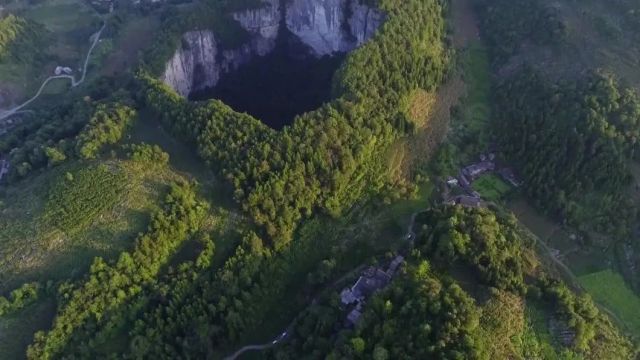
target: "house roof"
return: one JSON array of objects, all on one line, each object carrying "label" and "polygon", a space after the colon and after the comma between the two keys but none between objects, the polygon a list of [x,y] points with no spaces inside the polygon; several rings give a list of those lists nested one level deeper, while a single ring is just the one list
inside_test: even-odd
[{"label": "house roof", "polygon": [[341,293],[341,299],[342,303],[346,305],[351,304],[357,301],[358,300],[356,296],[354,294],[349,288],[345,288]]},{"label": "house roof", "polygon": [[461,195],[456,198],[456,203],[463,206],[470,207],[479,207],[481,203],[480,199],[470,196]]},{"label": "house roof", "polygon": [[362,313],[357,309],[353,309],[347,316],[347,320],[350,322],[355,325],[359,320],[362,315]]}]

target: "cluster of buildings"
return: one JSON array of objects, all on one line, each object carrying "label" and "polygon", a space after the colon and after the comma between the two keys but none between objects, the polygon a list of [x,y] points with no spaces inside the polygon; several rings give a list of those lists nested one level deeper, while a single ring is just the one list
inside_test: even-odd
[{"label": "cluster of buildings", "polygon": [[386,287],[390,282],[399,267],[404,261],[404,257],[398,254],[391,262],[386,271],[379,267],[369,267],[364,271],[352,287],[343,289],[340,295],[343,306],[348,310],[347,321],[348,325],[355,325],[361,317],[364,305],[367,299],[377,291]]},{"label": "cluster of buildings", "polygon": [[452,205],[456,204],[468,207],[478,207],[482,206],[482,202],[481,195],[470,186],[473,182],[486,173],[495,172],[514,187],[519,187],[521,183],[510,168],[501,168],[496,171],[497,166],[495,160],[495,154],[491,153],[486,155],[482,154],[479,162],[470,165],[462,169],[459,173],[457,177],[448,177],[445,182],[450,189],[460,187],[465,193],[450,198],[444,202]]}]

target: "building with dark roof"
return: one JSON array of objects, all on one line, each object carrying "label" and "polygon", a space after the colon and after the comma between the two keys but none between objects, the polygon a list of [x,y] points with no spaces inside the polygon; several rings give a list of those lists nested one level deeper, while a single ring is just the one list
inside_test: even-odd
[{"label": "building with dark roof", "polygon": [[498,171],[498,173],[502,178],[513,186],[518,187],[522,185],[514,173],[512,169],[508,168],[503,168]]},{"label": "building with dark roof", "polygon": [[487,172],[495,170],[495,163],[491,161],[481,161],[481,162],[474,164],[468,166],[462,170],[463,174],[468,177],[472,179],[476,178]]},{"label": "building with dark roof", "polygon": [[463,206],[472,208],[476,208],[481,206],[481,199],[476,197],[463,195],[456,197],[454,201],[456,203],[455,204]]}]

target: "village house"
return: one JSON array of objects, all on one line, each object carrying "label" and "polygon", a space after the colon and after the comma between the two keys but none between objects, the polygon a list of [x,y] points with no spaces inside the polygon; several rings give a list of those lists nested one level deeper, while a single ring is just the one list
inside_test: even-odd
[{"label": "village house", "polygon": [[404,261],[404,256],[398,255],[390,264],[386,272],[380,267],[370,267],[362,273],[362,274],[351,288],[344,288],[340,294],[341,301],[344,306],[351,306],[355,305],[349,312],[347,316],[347,320],[351,325],[355,325],[362,314],[362,308],[366,300],[377,291],[387,286],[399,267]]},{"label": "village house", "polygon": [[512,186],[517,187],[521,186],[521,183],[510,168],[503,168],[498,171],[499,175],[506,181],[512,185]]},{"label": "village house", "polygon": [[453,200],[454,204],[460,205],[466,207],[473,208],[477,208],[481,206],[481,199],[478,197],[463,195],[459,196],[458,196]]},{"label": "village house", "polygon": [[473,180],[478,177],[487,172],[495,170],[495,163],[491,161],[481,161],[481,162],[467,166],[462,171],[463,175]]}]

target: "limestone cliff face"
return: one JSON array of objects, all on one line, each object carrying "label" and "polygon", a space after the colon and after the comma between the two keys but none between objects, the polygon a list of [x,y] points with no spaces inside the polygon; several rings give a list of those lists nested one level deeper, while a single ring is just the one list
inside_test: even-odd
[{"label": "limestone cliff face", "polygon": [[166,66],[163,81],[170,86],[179,94],[183,96],[188,96],[192,91],[209,86],[214,86],[219,79],[220,71],[215,65],[218,52],[218,46],[212,31],[206,30],[204,31],[194,31],[188,32],[183,35],[181,48],[177,49],[174,55]]},{"label": "limestone cliff face", "polygon": [[360,4],[357,0],[353,0],[350,5],[351,9],[351,16],[348,20],[349,27],[351,32],[351,36],[355,39],[355,47],[359,46],[374,36],[379,27],[381,26],[384,20],[384,14],[377,9],[373,9],[363,4]]},{"label": "limestone cliff face", "polygon": [[362,4],[357,0],[293,0],[287,4],[286,19],[287,28],[311,48],[316,56],[330,55],[337,52],[347,52],[354,49],[373,36],[383,20],[382,12]]},{"label": "limestone cliff face", "polygon": [[311,54],[319,57],[336,53],[351,51],[372,37],[385,18],[380,11],[361,4],[359,0],[263,0],[264,6],[232,14],[233,18],[250,34],[252,40],[234,49],[222,49],[212,32],[208,30],[186,32],[183,37],[182,45],[167,64],[163,78],[164,82],[173,88],[182,96],[187,96],[193,92],[215,86],[219,80],[221,75],[237,68],[255,56],[264,56],[274,50],[282,24],[304,44],[308,46]]},{"label": "limestone cliff face", "polygon": [[252,35],[250,47],[258,56],[263,56],[269,53],[274,49],[276,40],[279,33],[279,29],[282,13],[280,6],[280,0],[264,0],[264,7],[245,11],[232,14],[233,18],[240,23],[240,25]]}]

